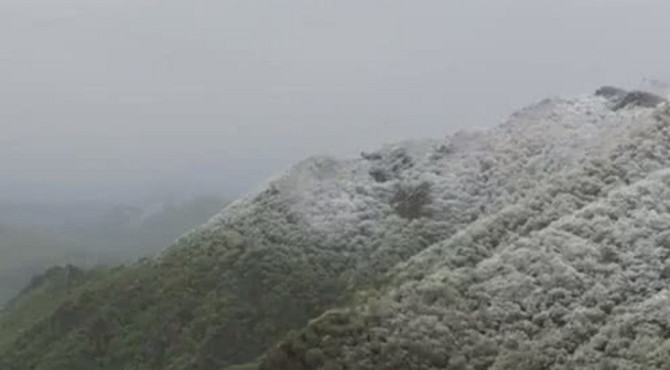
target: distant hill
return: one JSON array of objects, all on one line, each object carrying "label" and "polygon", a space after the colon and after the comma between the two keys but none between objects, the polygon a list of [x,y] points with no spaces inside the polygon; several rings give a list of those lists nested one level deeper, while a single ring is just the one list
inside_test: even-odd
[{"label": "distant hill", "polygon": [[0,306],[17,293],[21,288],[27,284],[33,274],[38,273],[55,264],[74,262],[86,264],[86,258],[81,251],[71,247],[57,236],[47,232],[13,226],[0,225]]},{"label": "distant hill", "polygon": [[99,206],[58,206],[25,204],[0,204],[0,219],[6,223],[0,225],[0,306],[15,294],[35,275],[56,264],[70,264],[89,267],[101,264],[116,264],[145,256],[154,256],[171,244],[181,235],[196,226],[206,221],[225,206],[225,201],[216,197],[199,197],[187,201],[161,203],[147,208],[122,206],[107,208]]},{"label": "distant hill", "polygon": [[84,246],[95,247],[98,254],[104,258],[113,258],[128,259],[158,254],[167,246],[171,245],[177,238],[191,229],[201,224],[219,212],[226,205],[226,201],[217,197],[197,197],[186,201],[156,203],[144,206],[119,205],[108,209],[87,224],[79,224],[63,230],[75,244]]},{"label": "distant hill", "polygon": [[[506,123],[486,131],[457,133],[446,137],[392,144],[352,160],[313,157],[268,181],[264,189],[232,203],[211,220],[189,232],[158,257],[106,271],[69,291],[56,307],[48,307],[23,330],[12,335],[0,352],[0,366],[19,369],[132,369],[263,370],[522,369],[665,369],[670,358],[669,272],[670,180],[670,106],[663,98],[647,93],[605,88],[592,95],[548,99],[513,114]],[[17,313],[10,307],[0,321]]]}]

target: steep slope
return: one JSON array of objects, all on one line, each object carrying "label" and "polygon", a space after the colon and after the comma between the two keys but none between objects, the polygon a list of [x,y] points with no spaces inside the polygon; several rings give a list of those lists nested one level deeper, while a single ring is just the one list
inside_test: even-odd
[{"label": "steep slope", "polygon": [[[328,158],[314,158],[298,164],[267,184],[266,189],[235,202],[206,224],[180,239],[164,256],[117,270],[94,284],[87,284],[49,316],[21,335],[0,357],[13,368],[40,369],[217,369],[254,360],[288,333],[334,306],[353,305],[351,310],[329,312],[308,326],[303,336],[292,336],[268,355],[263,366],[270,369],[333,368],[407,368],[408,364],[441,366],[458,357],[455,352],[478,359],[467,366],[489,366],[492,355],[471,354],[456,344],[435,355],[424,339],[436,346],[461,331],[436,325],[429,312],[454,312],[438,318],[493,340],[477,330],[489,328],[472,318],[473,325],[450,318],[465,317],[477,308],[466,294],[472,283],[473,270],[505,248],[602,199],[613,189],[631,184],[668,165],[661,134],[646,129],[663,120],[665,112],[641,94],[602,91],[597,94],[570,99],[550,99],[514,114],[505,124],[487,131],[455,134],[444,139],[407,142],[388,146],[354,160],[340,161]],[[365,295],[379,295],[376,304],[366,304]],[[418,343],[409,349],[402,343]]]},{"label": "steep slope", "polygon": [[[435,242],[446,238],[479,218],[521,198],[547,175],[579,161],[600,138],[609,136],[632,125],[643,111],[613,111],[605,98],[587,96],[582,98],[549,100],[514,115],[508,124],[488,132],[470,134],[460,133],[444,140],[404,143],[364,155],[362,160],[339,162],[328,159],[315,159],[302,163],[268,185],[268,190],[238,202],[197,232],[184,238],[177,249],[212,243],[234,230],[244,237],[257,251],[248,258],[240,258],[228,281],[255,309],[263,325],[280,322],[294,324],[309,318],[300,313],[290,320],[265,308],[276,307],[283,315],[294,312],[295,307],[315,307],[317,312],[324,307],[345,303],[353,291],[381,285],[380,278],[390,268]],[[287,281],[309,281],[311,285],[301,287],[297,296],[284,285]]]},{"label": "steep slope", "polygon": [[528,193],[526,198],[472,224],[454,236],[427,249],[393,270],[394,282],[383,294],[347,310],[329,312],[298,334],[291,336],[269,354],[262,368],[271,369],[397,369],[401,368],[424,369],[646,369],[663,368],[668,361],[666,308],[668,269],[667,231],[670,219],[668,200],[670,181],[670,108],[663,104],[655,110],[633,108],[639,113],[635,125],[609,138],[603,138],[587,157],[575,166],[555,173]]}]

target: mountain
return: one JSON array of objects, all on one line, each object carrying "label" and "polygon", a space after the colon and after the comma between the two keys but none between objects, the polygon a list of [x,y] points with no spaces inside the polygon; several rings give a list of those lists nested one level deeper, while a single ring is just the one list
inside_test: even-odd
[{"label": "mountain", "polygon": [[444,138],[398,143],[350,160],[310,158],[267,182],[263,190],[232,203],[210,221],[183,236],[159,257],[115,269],[71,289],[61,304],[12,336],[0,351],[0,363],[12,369],[399,369],[570,369],[663,368],[670,316],[664,315],[670,267],[666,245],[670,214],[670,171],[670,108],[663,98],[649,93],[602,87],[595,95],[548,99],[513,114],[504,124],[486,131],[457,133]]}]

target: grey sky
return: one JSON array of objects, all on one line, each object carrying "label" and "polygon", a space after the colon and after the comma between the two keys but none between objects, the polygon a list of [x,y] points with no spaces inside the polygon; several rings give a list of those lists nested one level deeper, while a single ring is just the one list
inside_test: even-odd
[{"label": "grey sky", "polygon": [[0,0],[0,199],[33,200],[111,200],[172,193],[240,192],[294,161],[313,154],[350,156],[400,138],[441,136],[458,128],[493,126],[514,109],[550,95],[589,92],[601,84],[635,85],[644,77],[665,78],[670,61],[668,47],[670,2],[645,0],[434,0],[286,0],[282,1],[224,0]]}]

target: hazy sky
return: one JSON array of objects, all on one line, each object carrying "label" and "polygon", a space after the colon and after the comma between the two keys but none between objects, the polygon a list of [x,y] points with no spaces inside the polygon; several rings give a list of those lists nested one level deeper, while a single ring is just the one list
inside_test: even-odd
[{"label": "hazy sky", "polygon": [[624,0],[300,0],[0,0],[0,200],[111,200],[172,193],[205,192],[239,193],[292,162],[316,153],[350,157],[388,141],[416,137],[439,137],[460,128],[493,126],[501,121],[513,110],[550,95],[586,93],[603,84],[632,86],[645,77],[665,78],[670,62],[668,47],[670,3],[666,1]]}]

